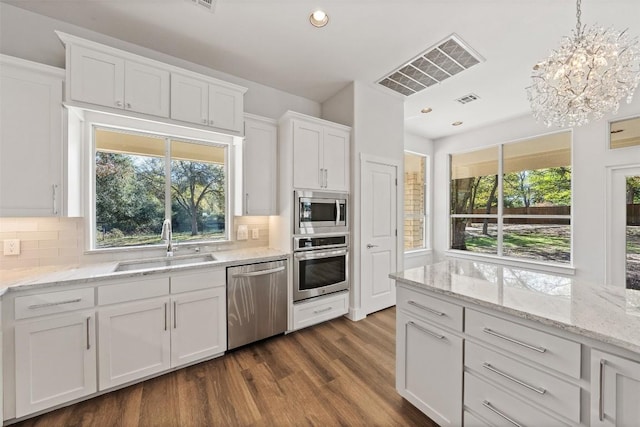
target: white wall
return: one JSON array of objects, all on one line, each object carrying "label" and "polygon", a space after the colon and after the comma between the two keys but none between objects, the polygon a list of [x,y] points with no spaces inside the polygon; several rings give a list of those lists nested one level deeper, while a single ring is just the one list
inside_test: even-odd
[{"label": "white wall", "polygon": [[428,156],[427,161],[427,167],[426,176],[428,192],[426,201],[427,207],[427,249],[419,251],[412,251],[404,254],[404,269],[412,268],[424,265],[430,261],[431,257],[431,248],[433,244],[432,232],[432,222],[429,218],[432,216],[433,196],[433,188],[430,184],[433,179],[433,141],[427,138],[409,133],[405,133],[404,138],[404,150]]},{"label": "white wall", "polygon": [[[607,199],[606,176],[607,167],[621,165],[640,164],[640,147],[615,150],[608,150],[609,122],[640,115],[640,94],[636,93],[633,103],[621,105],[618,115],[608,117],[600,121],[573,129],[573,222],[573,264],[576,270],[576,276],[600,284],[604,284],[605,276],[605,242],[606,230],[605,203]],[[448,172],[448,154],[485,146],[508,142],[557,131],[559,128],[549,128],[537,123],[530,114],[470,132],[434,141],[434,188],[434,208],[433,212],[434,248],[439,255],[447,249],[449,228],[447,198],[449,181]]]},{"label": "white wall", "polygon": [[[403,99],[364,82],[354,82],[322,104],[322,118],[352,126],[351,163],[351,245],[350,252],[352,263],[352,287],[349,317],[356,320],[364,316],[361,314],[362,301],[360,290],[360,258],[361,242],[360,219],[361,215],[360,196],[360,159],[362,154],[388,159],[403,166],[403,142],[404,128]],[[402,229],[399,225],[398,248],[398,269],[402,269]],[[398,219],[401,219],[402,205],[402,191],[399,191],[399,208]],[[398,176],[402,176],[402,167]]]},{"label": "white wall", "polygon": [[77,26],[18,8],[4,3],[0,3],[0,53],[62,68],[65,67],[64,46],[53,31],[61,31],[166,63],[246,87],[249,89],[244,98],[245,112],[271,118],[278,119],[287,109],[318,117],[321,111],[319,103],[266,86],[237,77],[117,39]]}]

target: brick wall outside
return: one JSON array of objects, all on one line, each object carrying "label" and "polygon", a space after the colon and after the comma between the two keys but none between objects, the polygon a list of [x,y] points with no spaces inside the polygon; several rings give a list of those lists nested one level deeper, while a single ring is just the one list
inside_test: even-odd
[{"label": "brick wall outside", "polygon": [[[405,173],[404,200],[404,210],[405,214],[404,225],[404,246],[405,250],[409,250],[424,247],[424,187],[424,175],[421,170],[420,172],[409,172]],[[411,218],[412,215],[417,215],[422,218]]]}]

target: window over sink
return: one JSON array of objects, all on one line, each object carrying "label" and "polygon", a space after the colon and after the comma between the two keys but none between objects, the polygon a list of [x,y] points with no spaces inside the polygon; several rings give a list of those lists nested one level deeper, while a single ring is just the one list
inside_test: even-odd
[{"label": "window over sink", "polygon": [[164,219],[171,219],[174,240],[179,242],[214,241],[227,240],[229,227],[228,180],[228,145],[215,142],[119,128],[93,125],[94,153],[93,172],[92,249],[138,247],[161,244],[160,236]]}]

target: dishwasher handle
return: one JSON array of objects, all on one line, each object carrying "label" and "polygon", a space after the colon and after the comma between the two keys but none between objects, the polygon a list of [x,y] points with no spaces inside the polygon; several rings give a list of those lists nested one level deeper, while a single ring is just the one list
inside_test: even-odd
[{"label": "dishwasher handle", "polygon": [[266,270],[262,270],[253,272],[240,273],[232,274],[232,278],[249,277],[261,276],[265,275],[272,274],[285,270],[285,266],[281,266],[276,268]]}]

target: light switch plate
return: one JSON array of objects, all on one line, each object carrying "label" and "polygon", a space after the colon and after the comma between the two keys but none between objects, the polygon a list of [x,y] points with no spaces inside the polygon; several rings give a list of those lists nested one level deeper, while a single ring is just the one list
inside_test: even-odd
[{"label": "light switch plate", "polygon": [[8,256],[15,255],[19,255],[20,253],[20,239],[5,239],[4,242],[4,255]]},{"label": "light switch plate", "polygon": [[237,229],[237,240],[247,240],[248,238],[248,229],[247,225],[239,225]]},{"label": "light switch plate", "polygon": [[259,229],[256,228],[251,230],[252,232],[252,239],[259,239]]}]

